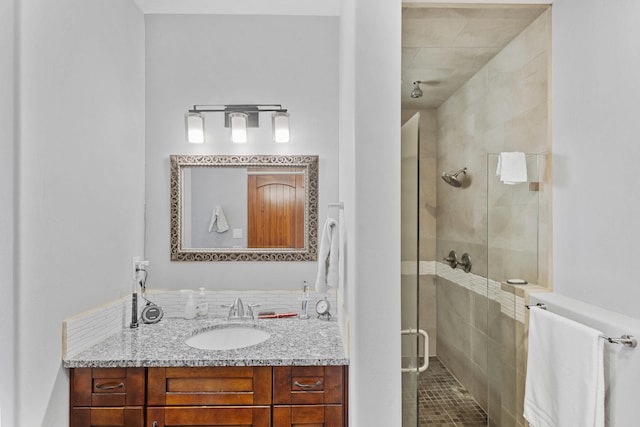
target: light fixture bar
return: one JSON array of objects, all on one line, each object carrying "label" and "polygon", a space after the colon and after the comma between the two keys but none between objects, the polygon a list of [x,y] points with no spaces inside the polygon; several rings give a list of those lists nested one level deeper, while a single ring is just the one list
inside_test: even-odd
[{"label": "light fixture bar", "polygon": [[247,128],[259,128],[259,114],[263,112],[272,112],[273,140],[278,143],[289,142],[289,116],[286,108],[283,108],[281,104],[229,104],[227,105],[193,105],[193,108],[188,110],[185,116],[185,122],[187,137],[187,141],[194,143],[204,143],[204,118],[202,113],[225,113],[224,126],[231,129],[231,138],[234,143],[247,143]]},{"label": "light fixture bar", "polygon": [[187,111],[195,113],[212,112],[221,112],[238,111],[245,112],[253,110],[259,112],[287,112],[287,108],[283,108],[281,104],[231,104],[227,105],[194,105],[192,109]]}]

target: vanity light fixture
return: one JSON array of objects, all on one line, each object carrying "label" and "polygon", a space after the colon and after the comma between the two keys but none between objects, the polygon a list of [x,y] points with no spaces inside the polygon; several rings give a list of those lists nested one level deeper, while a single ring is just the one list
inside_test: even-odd
[{"label": "vanity light fixture", "polygon": [[273,138],[274,142],[283,143],[289,142],[290,138],[289,125],[289,115],[286,109],[279,104],[233,104],[229,105],[194,105],[185,115],[185,121],[187,141],[191,143],[204,143],[204,118],[203,113],[224,113],[225,119],[225,127],[229,127],[231,131],[231,141],[235,143],[244,143],[248,142],[247,129],[259,127],[259,114],[263,112],[272,112]]}]

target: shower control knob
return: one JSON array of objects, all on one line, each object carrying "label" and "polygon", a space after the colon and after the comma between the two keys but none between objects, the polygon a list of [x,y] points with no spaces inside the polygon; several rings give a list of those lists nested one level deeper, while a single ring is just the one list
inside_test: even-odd
[{"label": "shower control knob", "polygon": [[443,259],[450,267],[455,269],[457,267],[458,263],[456,253],[454,250],[451,250],[446,258]]},{"label": "shower control knob", "polygon": [[470,255],[468,253],[464,253],[461,258],[461,259],[458,264],[458,265],[462,267],[465,272],[467,273],[471,272],[472,266]]}]

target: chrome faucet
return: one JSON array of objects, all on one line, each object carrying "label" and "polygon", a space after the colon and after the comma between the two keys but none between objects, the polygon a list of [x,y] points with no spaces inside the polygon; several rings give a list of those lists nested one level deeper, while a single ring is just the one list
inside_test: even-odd
[{"label": "chrome faucet", "polygon": [[236,298],[232,305],[225,305],[222,307],[230,307],[227,320],[228,319],[229,321],[234,320],[254,320],[253,307],[257,305],[247,304],[245,305],[240,298]]}]

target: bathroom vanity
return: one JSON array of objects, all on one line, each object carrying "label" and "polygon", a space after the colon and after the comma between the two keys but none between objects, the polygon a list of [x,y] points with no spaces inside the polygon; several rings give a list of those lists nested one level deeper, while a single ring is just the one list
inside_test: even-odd
[{"label": "bathroom vanity", "polygon": [[75,368],[71,370],[71,427],[95,427],[102,426],[151,427],[219,425],[230,426],[285,427],[309,424],[316,426],[339,427],[347,425],[346,366],[286,366],[266,367],[253,367],[151,368]]},{"label": "bathroom vanity", "polygon": [[263,343],[250,347],[224,351],[201,350],[187,346],[184,341],[199,330],[226,325],[220,321],[197,321],[169,320],[157,325],[143,325],[137,330],[125,330],[64,361],[64,366],[70,368],[70,427],[124,426],[129,427],[238,426],[273,427],[305,426],[347,427],[348,368],[337,323],[318,320],[278,319],[257,321],[255,326],[270,333],[272,337]]}]

